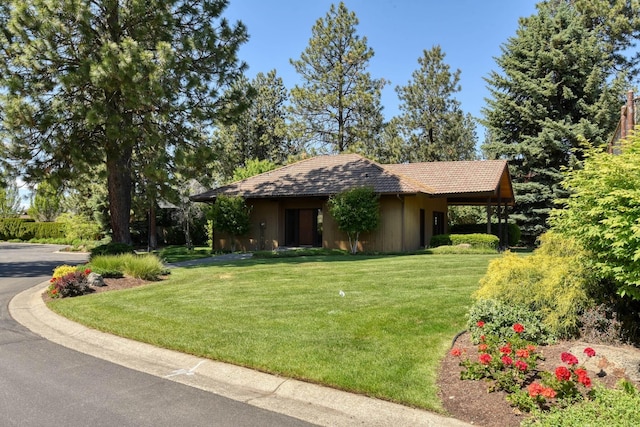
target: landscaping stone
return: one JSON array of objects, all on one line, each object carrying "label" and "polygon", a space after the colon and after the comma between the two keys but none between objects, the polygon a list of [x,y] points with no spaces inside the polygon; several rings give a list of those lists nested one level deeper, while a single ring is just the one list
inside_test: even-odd
[{"label": "landscaping stone", "polygon": [[107,285],[104,281],[103,277],[99,274],[92,272],[87,276],[87,278],[88,284],[93,287],[102,287]]}]

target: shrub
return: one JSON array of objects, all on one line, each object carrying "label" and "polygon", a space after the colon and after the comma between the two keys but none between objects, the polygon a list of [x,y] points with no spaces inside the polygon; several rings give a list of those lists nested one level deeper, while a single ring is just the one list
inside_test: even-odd
[{"label": "shrub", "polygon": [[68,274],[69,273],[75,272],[79,270],[79,266],[74,266],[66,265],[67,264],[58,266],[54,269],[52,277],[55,279],[62,277]]},{"label": "shrub", "polygon": [[[53,298],[60,298],[84,295],[93,291],[87,280],[87,276],[90,272],[90,270],[78,270],[74,268],[74,271],[70,271],[63,275],[58,277],[54,277],[50,280],[50,284],[47,291],[48,295]],[[65,269],[62,268],[57,271],[60,273]],[[65,268],[70,266],[61,266]]]},{"label": "shrub", "polygon": [[166,269],[159,258],[154,255],[138,255],[128,253],[116,255],[100,255],[92,258],[89,265],[95,272],[106,272],[114,277],[118,274],[148,280],[155,280],[161,275],[166,273]]},{"label": "shrub", "polygon": [[17,218],[9,218],[5,219],[0,219],[0,240],[13,240],[26,241],[34,237],[35,233],[33,229],[28,226],[33,223],[31,222]]},{"label": "shrub", "polygon": [[[477,224],[457,224],[450,227],[449,231],[453,234],[485,234],[487,229],[487,223],[479,223]],[[520,243],[521,232],[519,226],[514,223],[507,223],[508,241],[508,246],[516,246]],[[493,222],[491,230],[492,235],[498,236],[498,224],[494,223]]]},{"label": "shrub", "polygon": [[556,427],[554,426],[580,427],[590,425],[600,425],[612,427],[635,426],[640,425],[640,392],[630,383],[622,380],[615,389],[608,389],[601,386],[594,388],[592,399],[564,408],[555,408],[548,412],[535,411],[532,418],[523,422],[523,426]]},{"label": "shrub", "polygon": [[132,246],[124,243],[109,242],[95,247],[90,251],[90,258],[92,261],[95,256],[104,255],[114,255],[130,253],[134,253],[134,250]]},{"label": "shrub", "polygon": [[81,215],[77,215],[66,213],[58,216],[57,221],[64,224],[66,237],[70,240],[99,240],[101,233],[101,229],[99,224]]},{"label": "shrub", "polygon": [[531,310],[526,306],[503,302],[491,299],[480,299],[469,310],[467,326],[474,343],[479,343],[481,335],[492,335],[503,341],[513,336],[513,325],[517,323],[524,327],[524,332],[519,336],[523,339],[538,344],[547,344],[555,341],[556,337],[553,332],[544,323],[540,313]]},{"label": "shrub", "polygon": [[592,274],[582,263],[585,254],[574,241],[554,233],[547,233],[541,237],[541,246],[529,256],[522,257],[509,252],[501,257],[490,262],[487,273],[480,281],[480,288],[475,294],[476,299],[492,299],[527,307],[542,314],[546,326],[557,335],[567,337],[577,335],[580,326],[579,317],[582,312],[593,304],[590,294],[590,288],[593,282]]},{"label": "shrub", "polygon": [[449,234],[441,234],[439,235],[435,235],[431,237],[430,242],[430,247],[434,248],[435,247],[450,245],[452,244],[451,239]]}]

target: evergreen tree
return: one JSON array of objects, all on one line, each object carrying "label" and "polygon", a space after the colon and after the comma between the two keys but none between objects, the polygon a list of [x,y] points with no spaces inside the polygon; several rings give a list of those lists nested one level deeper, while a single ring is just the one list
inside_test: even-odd
[{"label": "evergreen tree", "polygon": [[66,180],[91,166],[106,164],[111,226],[115,242],[130,243],[129,225],[133,180],[139,160],[148,153],[163,153],[162,162],[152,162],[154,168],[161,169],[174,159],[188,156],[191,166],[207,161],[206,139],[202,130],[218,122],[231,119],[243,106],[234,92],[222,93],[242,72],[245,64],[239,64],[236,55],[239,45],[247,39],[246,28],[240,23],[233,26],[220,17],[227,4],[227,0],[56,0],[10,0],[0,8],[0,101],[7,137],[0,158],[16,160],[27,181],[37,181],[42,174],[55,174]]},{"label": "evergreen tree", "polygon": [[21,212],[21,200],[18,189],[15,183],[8,183],[0,188],[0,218],[14,218],[19,216]]},{"label": "evergreen tree", "polygon": [[367,71],[368,63],[375,53],[367,45],[366,37],[360,38],[356,32],[356,27],[359,22],[354,12],[350,12],[342,2],[338,6],[332,5],[325,18],[320,18],[312,28],[312,36],[307,47],[298,60],[291,60],[292,65],[303,80],[302,86],[296,86],[291,90],[292,110],[297,121],[297,136],[301,141],[331,152],[360,151],[380,132],[383,121],[380,102],[381,90],[385,83],[382,79],[373,79]]},{"label": "evergreen tree", "polygon": [[469,115],[465,116],[461,109],[460,102],[453,97],[455,93],[460,91],[460,70],[451,72],[449,65],[444,62],[445,54],[438,45],[429,50],[423,50],[423,56],[417,60],[421,67],[412,73],[412,80],[405,86],[398,86],[396,90],[401,101],[400,108],[401,114],[399,118],[401,132],[406,142],[409,160],[414,162],[427,161],[461,160],[474,158],[477,139],[474,119]]},{"label": "evergreen tree", "polygon": [[247,110],[240,115],[236,121],[228,125],[219,127],[214,135],[214,139],[218,152],[217,164],[222,172],[223,180],[230,178],[237,167],[245,167],[250,160],[267,161],[282,165],[290,154],[296,154],[299,150],[291,142],[287,121],[287,114],[285,105],[288,100],[288,94],[281,77],[277,76],[276,69],[265,74],[259,72],[250,83],[245,77],[237,83],[238,90],[250,94],[250,104]]},{"label": "evergreen tree", "polygon": [[63,212],[64,194],[56,187],[46,181],[39,183],[35,190],[31,205],[27,211],[31,217],[39,221],[44,221],[48,222],[55,221],[56,217]]},{"label": "evergreen tree", "polygon": [[491,139],[482,147],[487,157],[509,159],[516,198],[514,217],[521,227],[523,240],[530,245],[547,228],[546,219],[556,199],[564,195],[559,185],[563,168],[582,158],[579,136],[583,136],[596,146],[606,144],[616,126],[623,93],[620,79],[611,79],[609,58],[597,33],[584,26],[575,8],[563,1],[539,3],[537,15],[521,19],[517,34],[502,46],[502,55],[495,60],[502,72],[492,71],[487,80],[491,96],[483,113]]}]

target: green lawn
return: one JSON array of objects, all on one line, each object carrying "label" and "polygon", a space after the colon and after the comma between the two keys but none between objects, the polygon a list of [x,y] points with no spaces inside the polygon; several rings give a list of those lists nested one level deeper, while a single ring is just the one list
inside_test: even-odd
[{"label": "green lawn", "polygon": [[446,353],[455,334],[464,329],[466,312],[471,302],[470,296],[494,255],[414,255],[379,257],[307,257],[284,259],[259,259],[173,270],[169,280],[140,288],[53,301],[49,304],[54,311],[95,328],[167,348],[313,382],[435,411],[443,409],[437,397],[436,378],[440,360]]}]

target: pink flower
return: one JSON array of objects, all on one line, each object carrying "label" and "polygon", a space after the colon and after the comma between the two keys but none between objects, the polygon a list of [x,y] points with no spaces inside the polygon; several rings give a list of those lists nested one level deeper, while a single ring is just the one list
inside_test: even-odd
[{"label": "pink flower", "polygon": [[513,362],[512,358],[506,355],[504,355],[501,359],[502,363],[506,366],[510,366],[514,363]]},{"label": "pink flower", "polygon": [[484,365],[488,365],[491,361],[492,359],[491,355],[484,353],[479,356],[479,362]]},{"label": "pink flower", "polygon": [[522,358],[529,358],[530,355],[528,350],[524,349],[518,349],[516,352],[516,356]]},{"label": "pink flower", "polygon": [[570,371],[566,368],[566,367],[563,366],[556,368],[555,373],[556,378],[560,381],[565,381],[570,379],[571,375]]},{"label": "pink flower", "polygon": [[487,351],[488,347],[488,345],[483,343],[478,345],[478,351],[483,352]]},{"label": "pink flower", "polygon": [[517,333],[519,334],[523,332],[524,330],[524,326],[518,323],[517,323],[513,325],[513,330]]},{"label": "pink flower", "polygon": [[551,399],[556,397],[556,391],[553,389],[549,387],[545,388],[544,387],[541,393],[541,394],[543,397]]},{"label": "pink flower", "polygon": [[455,357],[459,357],[462,353],[462,351],[458,348],[453,348],[450,352],[451,355]]},{"label": "pink flower", "polygon": [[541,394],[544,388],[540,383],[534,382],[535,383],[531,383],[528,387],[528,392],[530,397],[535,397]]},{"label": "pink flower", "polygon": [[561,361],[570,365],[576,365],[578,364],[578,360],[575,356],[570,353],[564,351],[561,355]]},{"label": "pink flower", "polygon": [[588,347],[584,349],[584,354],[588,356],[588,357],[592,357],[596,355],[595,349]]},{"label": "pink flower", "polygon": [[507,355],[512,353],[512,349],[511,349],[510,345],[507,344],[499,349],[500,353],[503,354]]},{"label": "pink flower", "polygon": [[476,325],[477,325],[478,328],[483,328],[485,324],[485,322],[480,320],[481,321],[478,321]]},{"label": "pink flower", "polygon": [[525,362],[521,360],[519,360],[515,362],[515,367],[519,369],[521,371],[526,371],[528,368],[528,364]]}]

